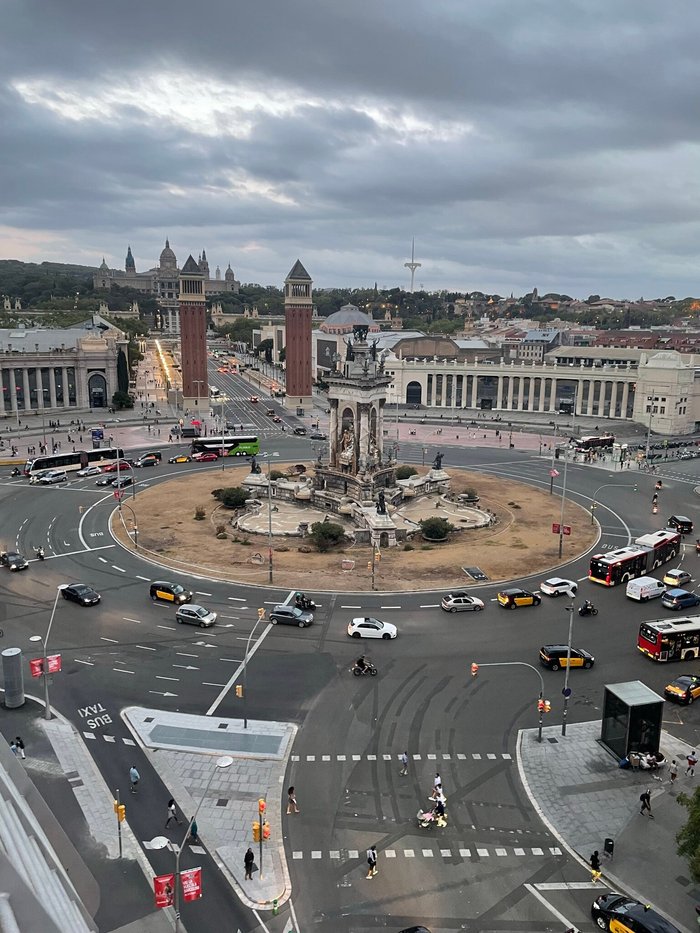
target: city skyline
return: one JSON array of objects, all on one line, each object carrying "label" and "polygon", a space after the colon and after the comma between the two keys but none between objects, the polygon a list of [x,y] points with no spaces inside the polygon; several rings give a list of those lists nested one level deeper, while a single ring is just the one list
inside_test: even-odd
[{"label": "city skyline", "polygon": [[169,21],[187,29],[163,29],[162,12],[127,0],[96,10],[81,0],[67,7],[31,0],[5,9],[5,53],[0,64],[0,119],[11,128],[1,165],[0,256],[36,262],[45,260],[122,268],[128,243],[141,270],[153,267],[165,235],[185,254],[201,247],[232,264],[241,282],[280,283],[296,256],[312,269],[317,288],[372,284],[409,290],[412,237],[418,263],[415,288],[524,294],[530,291],[631,298],[697,294],[698,146],[694,96],[699,71],[693,42],[700,11],[684,0],[670,10],[642,0],[565,7],[543,0],[533,9],[484,0],[469,5],[421,0],[340,6],[273,0],[262,9],[204,0],[195,18],[181,0],[168,6]]}]

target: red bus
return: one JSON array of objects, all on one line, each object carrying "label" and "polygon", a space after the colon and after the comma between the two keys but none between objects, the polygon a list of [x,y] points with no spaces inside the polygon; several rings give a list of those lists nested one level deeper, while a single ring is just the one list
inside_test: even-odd
[{"label": "red bus", "polygon": [[614,586],[644,575],[676,557],[681,547],[681,535],[674,531],[664,530],[641,536],[636,539],[634,544],[609,552],[594,555],[590,561],[589,580],[608,586]]},{"label": "red bus", "polygon": [[579,439],[571,438],[571,441],[578,450],[588,450],[612,448],[615,440],[614,434],[605,434],[604,435],[588,436],[583,436]]},{"label": "red bus", "polygon": [[700,655],[700,616],[658,620],[642,623],[638,634],[637,647],[644,654],[655,661],[664,662],[697,659]]}]

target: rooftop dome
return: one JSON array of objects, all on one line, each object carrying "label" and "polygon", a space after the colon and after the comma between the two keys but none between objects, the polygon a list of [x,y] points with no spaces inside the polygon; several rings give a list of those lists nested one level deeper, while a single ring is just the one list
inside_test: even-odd
[{"label": "rooftop dome", "polygon": [[374,322],[372,317],[361,311],[358,307],[351,304],[346,304],[337,311],[328,316],[320,326],[320,330],[329,333],[340,333],[351,332],[354,326],[359,325],[368,327],[371,331],[375,332],[379,330],[378,326]]},{"label": "rooftop dome", "polygon": [[159,263],[161,267],[176,267],[176,257],[174,252],[170,247],[168,238],[165,240],[165,248],[161,251]]}]

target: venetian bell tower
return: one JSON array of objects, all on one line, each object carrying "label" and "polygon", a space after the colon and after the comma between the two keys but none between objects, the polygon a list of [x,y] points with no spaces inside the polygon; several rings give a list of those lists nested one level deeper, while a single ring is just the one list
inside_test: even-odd
[{"label": "venetian bell tower", "polygon": [[204,286],[204,278],[196,261],[190,254],[180,273],[179,280],[179,306],[183,402],[183,406],[201,414],[209,412],[209,390],[207,374],[206,323],[206,304]]},{"label": "venetian bell tower", "polygon": [[312,369],[312,279],[298,259],[285,280],[284,288],[286,358],[285,362],[286,374],[286,392],[285,405],[291,407],[311,405],[313,376]]}]

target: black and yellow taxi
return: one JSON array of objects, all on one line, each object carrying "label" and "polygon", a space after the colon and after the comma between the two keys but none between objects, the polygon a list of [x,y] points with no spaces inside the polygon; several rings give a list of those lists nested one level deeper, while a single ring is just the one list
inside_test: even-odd
[{"label": "black and yellow taxi", "polygon": [[530,606],[538,606],[541,602],[541,597],[539,593],[535,593],[519,588],[507,588],[497,593],[497,602],[504,608],[515,609],[519,607]]},{"label": "black and yellow taxi", "polygon": [[678,677],[664,688],[664,694],[665,698],[679,703],[689,705],[693,703],[696,699],[700,698],[700,676],[687,674]]},{"label": "black and yellow taxi", "polygon": [[187,590],[180,583],[169,581],[153,581],[150,586],[150,596],[151,600],[155,601],[159,600],[173,603],[177,605],[188,603],[192,600],[192,592]]},{"label": "black and yellow taxi", "polygon": [[569,652],[567,645],[545,645],[540,648],[539,655],[540,663],[551,670],[556,671],[567,666],[567,657],[569,660],[569,668],[583,668],[588,669],[592,667],[595,661],[595,657],[585,650],[572,647]]},{"label": "black and yellow taxi", "polygon": [[611,933],[680,933],[677,927],[662,916],[649,905],[627,896],[613,893],[599,895],[591,906],[591,916],[600,930],[607,930]]},{"label": "black and yellow taxi", "polygon": [[180,454],[175,456],[168,459],[168,463],[171,464],[189,463],[193,459],[188,455],[184,454]]}]

